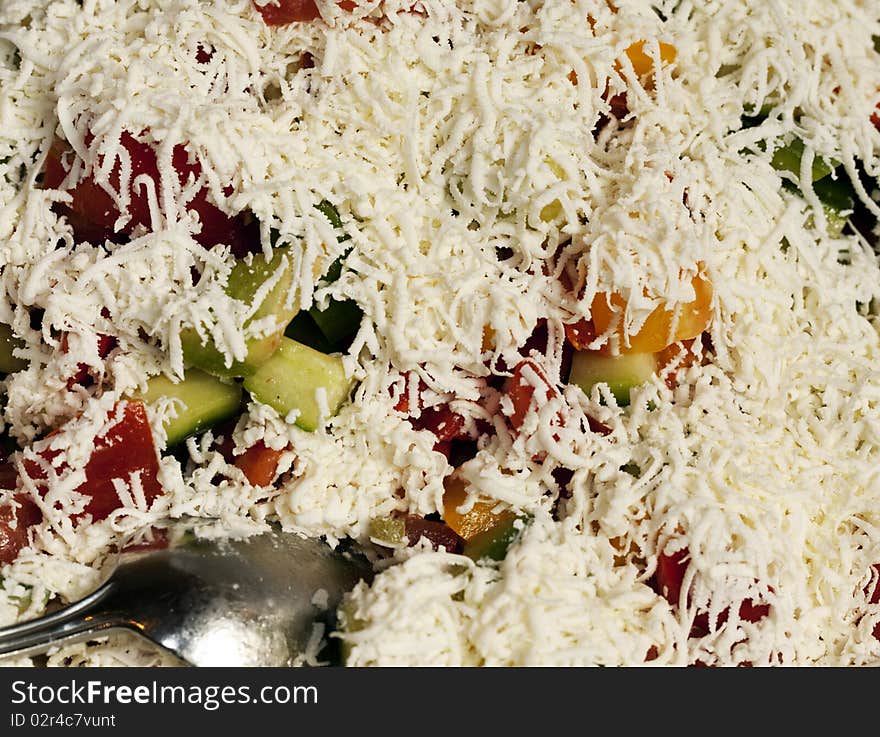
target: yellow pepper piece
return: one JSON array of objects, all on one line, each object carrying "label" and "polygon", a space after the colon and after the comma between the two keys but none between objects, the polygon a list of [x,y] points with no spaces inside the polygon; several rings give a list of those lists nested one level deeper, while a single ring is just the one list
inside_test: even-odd
[{"label": "yellow pepper piece", "polygon": [[[644,47],[646,42],[643,39],[632,44],[626,49],[626,53],[632,65],[634,70],[639,77],[646,77],[652,74],[654,70],[654,59],[645,52]],[[661,41],[659,44],[661,63],[670,64],[674,62],[677,56],[677,49],[672,45]]]},{"label": "yellow pepper piece", "polygon": [[467,495],[466,484],[462,479],[455,477],[447,477],[444,483],[443,514],[444,522],[466,541],[481,533],[485,532],[494,528],[513,513],[505,512],[497,514],[492,511],[497,502],[476,502],[470,510],[463,514],[458,512],[457,508],[465,502]]},{"label": "yellow pepper piece", "polygon": [[596,334],[603,334],[613,327],[619,338],[621,353],[655,353],[676,342],[694,338],[706,329],[711,319],[712,284],[702,273],[703,264],[698,264],[700,271],[691,282],[696,295],[693,301],[678,305],[678,315],[664,303],[657,307],[649,316],[637,334],[626,336],[621,317],[627,306],[626,300],[616,292],[611,294],[598,293],[592,301],[591,316]]}]

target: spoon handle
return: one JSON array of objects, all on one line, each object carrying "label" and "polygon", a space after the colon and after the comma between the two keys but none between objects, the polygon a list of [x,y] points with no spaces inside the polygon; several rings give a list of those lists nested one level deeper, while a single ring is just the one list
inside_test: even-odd
[{"label": "spoon handle", "polygon": [[44,652],[51,646],[85,640],[104,631],[125,626],[126,622],[112,612],[101,610],[98,605],[106,598],[113,588],[113,583],[107,583],[87,597],[67,607],[27,622],[0,629],[0,657],[16,655],[23,656]]}]

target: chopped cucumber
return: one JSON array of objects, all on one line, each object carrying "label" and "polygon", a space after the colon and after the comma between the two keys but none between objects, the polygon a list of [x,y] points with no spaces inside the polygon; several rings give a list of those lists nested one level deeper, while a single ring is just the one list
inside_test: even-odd
[{"label": "chopped cucumber", "polygon": [[184,406],[177,405],[177,416],[166,421],[164,426],[166,433],[168,447],[174,446],[190,436],[202,432],[210,427],[236,415],[240,408],[243,393],[240,384],[231,382],[227,383],[216,377],[196,369],[191,369],[185,372],[184,379],[176,383],[164,375],[153,376],[147,383],[147,389],[140,397],[148,404],[152,404],[164,397],[179,400]]},{"label": "chopped cucumber", "polygon": [[501,521],[490,529],[477,534],[470,538],[466,543],[463,550],[463,554],[475,561],[488,558],[497,561],[503,560],[506,556],[508,550],[519,535],[526,518],[511,512],[506,512],[502,517]]},{"label": "chopped cucumber", "polygon": [[241,259],[233,268],[229,276],[226,292],[230,297],[252,305],[260,288],[284,264],[284,271],[273,288],[245,324],[268,317],[274,318],[278,328],[270,334],[248,340],[246,357],[227,366],[224,355],[209,338],[204,343],[195,328],[185,328],[180,335],[185,361],[190,365],[220,377],[238,377],[250,375],[275,352],[287,325],[299,310],[289,298],[294,282],[293,268],[289,256],[289,247],[276,248],[268,262],[263,255],[255,255],[251,262]]},{"label": "chopped cucumber", "polygon": [[281,416],[287,416],[291,412],[298,412],[295,424],[307,431],[315,431],[328,417],[321,417],[327,412],[332,416],[347,397],[351,381],[346,376],[340,356],[328,355],[285,337],[274,355],[259,367],[254,374],[245,378],[244,386],[255,400],[273,407]]},{"label": "chopped cucumber", "polygon": [[657,367],[655,353],[630,353],[613,356],[604,355],[593,351],[576,351],[573,356],[569,381],[581,387],[588,395],[593,386],[600,383],[607,384],[619,406],[628,406],[630,399],[630,390],[648,381],[655,372]]},{"label": "chopped cucumber", "polygon": [[10,326],[5,324],[0,323],[0,374],[10,374],[27,367],[28,362],[14,355],[13,351],[17,348],[22,347],[24,344],[19,338],[15,337]]}]

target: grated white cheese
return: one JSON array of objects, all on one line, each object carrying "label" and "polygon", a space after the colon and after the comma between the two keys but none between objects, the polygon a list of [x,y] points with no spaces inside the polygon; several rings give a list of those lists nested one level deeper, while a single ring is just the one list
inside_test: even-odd
[{"label": "grated white cheese", "polygon": [[[865,601],[873,567],[880,559],[880,341],[870,304],[880,298],[880,266],[868,240],[851,230],[831,236],[811,179],[813,160],[839,161],[863,209],[880,216],[871,182],[880,178],[880,132],[869,119],[880,101],[880,13],[870,0],[702,3],[584,0],[433,0],[362,3],[353,14],[321,2],[322,20],[270,29],[250,0],[7,0],[0,13],[0,315],[24,343],[17,353],[30,366],[4,379],[3,425],[21,445],[17,466],[51,443],[71,470],[53,473],[45,496],[25,479],[21,488],[45,514],[18,559],[1,571],[0,623],[37,615],[47,595],[71,600],[89,590],[112,542],[165,516],[211,517],[229,529],[258,528],[271,518],[308,535],[368,540],[369,521],[398,512],[425,515],[443,510],[443,479],[456,470],[471,494],[527,514],[532,521],[498,567],[419,547],[396,549],[371,587],[360,585],[347,602],[346,644],[355,665],[510,665],[863,664],[880,659],[880,606]],[[203,225],[185,207],[203,188],[221,211],[254,213],[267,253],[273,236],[289,246],[301,308],[351,298],[365,315],[343,363],[359,388],[334,418],[319,392],[322,429],[307,434],[266,406],[250,402],[232,433],[234,457],[259,441],[282,452],[273,489],[255,487],[217,448],[213,431],[187,441],[187,462],[165,454],[158,475],[166,492],[149,509],[137,477],[116,482],[123,507],[102,523],[75,525],[70,517],[83,509],[82,468],[114,405],[158,373],[183,374],[180,329],[193,325],[231,360],[245,356],[247,339],[271,329],[223,291],[233,262],[227,243],[208,251],[194,240]],[[518,433],[508,427],[514,404],[495,387],[540,323],[549,337],[533,358],[555,385],[562,377],[563,325],[589,317],[595,296],[616,293],[626,301],[622,325],[633,336],[655,308],[694,300],[692,280],[699,266],[713,285],[710,363],[679,371],[676,390],[658,377],[632,392],[630,407],[620,408],[607,387],[564,387],[536,398]],[[137,227],[127,243],[74,243],[71,224],[51,208],[70,195],[41,187],[37,179],[54,138],[64,137],[77,154],[67,185],[88,174],[113,198],[126,225],[131,186],[148,194],[151,229]],[[416,429],[394,407],[403,397],[416,417],[423,406],[450,404],[479,443],[475,457],[453,470],[430,431]],[[160,664],[166,661],[129,642],[111,641],[51,655],[58,664]],[[690,594],[672,605],[649,586],[661,553],[688,548]],[[133,175],[123,132],[155,146],[159,179]],[[806,146],[799,172],[782,174],[770,164],[774,147],[797,136]],[[181,144],[202,173],[181,184],[171,159]],[[625,49],[641,39],[654,71],[640,78]],[[343,242],[315,205],[326,200],[336,206],[348,239]],[[754,623],[737,616],[742,601],[767,603],[770,613]],[[706,636],[689,636],[702,609],[718,626]],[[341,278],[329,284],[315,279],[346,252]],[[607,100],[625,91],[628,115],[616,120]],[[149,415],[161,448],[163,418],[174,408],[161,406]],[[112,335],[118,344],[108,358],[97,353],[97,336]],[[67,387],[81,365],[96,379],[92,386]],[[764,121],[744,128],[742,118],[760,112]],[[33,603],[19,607],[26,586]]]}]

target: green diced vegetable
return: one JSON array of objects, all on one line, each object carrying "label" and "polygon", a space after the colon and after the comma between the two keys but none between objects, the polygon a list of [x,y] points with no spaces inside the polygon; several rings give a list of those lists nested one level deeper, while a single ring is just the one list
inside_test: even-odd
[{"label": "green diced vegetable", "polygon": [[406,538],[406,523],[404,517],[387,516],[372,519],[369,524],[368,531],[370,538],[393,545],[397,545],[403,543]]},{"label": "green diced vegetable", "polygon": [[337,301],[332,299],[326,309],[320,310],[314,307],[309,310],[310,315],[331,346],[339,346],[344,342],[351,339],[359,329],[363,315],[362,309],[352,300]]},{"label": "green diced vegetable", "polygon": [[[827,230],[830,235],[837,236],[841,233],[851,212],[855,206],[855,195],[851,182],[844,176],[839,175],[836,179],[831,177],[824,178],[814,183],[813,188],[823,208],[827,223]],[[800,189],[790,182],[785,182],[786,188],[802,197]]]},{"label": "green diced vegetable", "polygon": [[174,446],[190,436],[200,433],[213,426],[236,415],[240,409],[243,392],[239,383],[225,382],[218,378],[196,369],[191,369],[185,372],[184,379],[176,383],[163,375],[154,376],[148,382],[146,392],[140,397],[148,404],[152,404],[164,397],[180,400],[183,406],[177,406],[177,416],[166,421],[165,426],[168,447]]},{"label": "green diced vegetable", "polygon": [[655,353],[632,353],[610,356],[592,351],[576,351],[573,357],[569,380],[572,384],[576,384],[589,394],[593,386],[600,383],[607,384],[619,406],[628,406],[630,399],[630,391],[649,380],[656,371],[657,367]]},{"label": "green diced vegetable", "polygon": [[[776,149],[771,160],[772,166],[778,171],[787,171],[798,177],[800,176],[801,160],[804,154],[805,146],[803,141],[799,138],[793,138],[790,142]],[[820,156],[815,156],[812,163],[812,180],[816,182],[829,175],[838,163],[829,162]]]},{"label": "green diced vegetable", "polygon": [[490,559],[498,562],[505,558],[510,547],[518,537],[527,519],[511,512],[504,515],[503,519],[494,527],[477,534],[470,538],[465,545],[463,554],[475,561],[483,559]]},{"label": "green diced vegetable", "polygon": [[17,348],[23,347],[24,343],[18,338],[13,335],[12,328],[5,324],[0,323],[0,374],[6,374],[13,373],[27,367],[28,362],[14,355],[13,351]]},{"label": "green diced vegetable", "polygon": [[[347,397],[351,382],[346,376],[341,357],[322,353],[284,336],[276,353],[258,368],[256,372],[245,379],[244,386],[255,400],[273,407],[283,417],[294,411],[298,413],[295,423],[304,430],[314,431],[321,425],[322,403],[332,417]],[[322,392],[324,402],[319,401]]]},{"label": "green diced vegetable", "polygon": [[[334,205],[327,200],[323,200],[314,207],[319,210],[328,220],[335,229],[340,229],[344,226],[338,212]],[[345,235],[339,237],[339,242],[347,240],[349,236]]]},{"label": "green diced vegetable", "polygon": [[[351,300],[337,300],[333,299],[323,311],[314,306],[308,311],[332,350],[344,349],[345,342],[351,339],[358,330],[363,314],[359,306]],[[327,218],[336,229],[342,228],[342,222],[336,209],[329,201],[324,200],[316,206]],[[339,280],[347,253],[335,260],[328,269],[322,280],[326,284]],[[336,238],[340,244],[351,237],[344,233]]]},{"label": "green diced vegetable", "polygon": [[289,299],[294,282],[293,267],[288,256],[289,248],[276,248],[268,262],[263,255],[254,256],[250,264],[244,258],[234,266],[229,277],[226,291],[229,296],[252,305],[261,286],[285,264],[281,277],[244,326],[270,316],[274,318],[278,326],[276,331],[266,336],[251,339],[247,345],[248,352],[244,360],[233,362],[231,366],[225,366],[225,357],[209,338],[205,343],[194,328],[186,328],[180,335],[186,363],[220,377],[238,377],[250,375],[275,352],[288,324],[298,312],[295,301]]},{"label": "green diced vegetable", "polygon": [[290,322],[285,331],[285,336],[325,354],[336,352],[333,345],[327,339],[312,317],[309,311],[302,311]]}]

